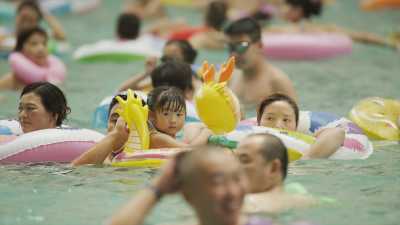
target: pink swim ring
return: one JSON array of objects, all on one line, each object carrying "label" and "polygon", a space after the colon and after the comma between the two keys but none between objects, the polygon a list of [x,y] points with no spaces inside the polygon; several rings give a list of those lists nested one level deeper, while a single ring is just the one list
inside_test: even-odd
[{"label": "pink swim ring", "polygon": [[58,84],[62,83],[65,79],[66,73],[66,68],[63,62],[53,55],[49,55],[47,58],[47,66],[39,66],[33,62],[28,58],[21,53],[17,52],[13,52],[9,57],[9,63],[11,67],[12,71],[15,75],[17,79],[27,85],[32,83],[42,81],[46,81],[54,84]]}]

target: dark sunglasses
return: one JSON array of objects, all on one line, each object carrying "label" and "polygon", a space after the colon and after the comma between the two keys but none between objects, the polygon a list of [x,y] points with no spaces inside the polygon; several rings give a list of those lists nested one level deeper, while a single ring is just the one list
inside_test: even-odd
[{"label": "dark sunglasses", "polygon": [[250,46],[251,43],[246,41],[241,41],[243,42],[229,43],[227,45],[228,49],[230,53],[235,52],[239,54],[243,54],[247,51]]}]

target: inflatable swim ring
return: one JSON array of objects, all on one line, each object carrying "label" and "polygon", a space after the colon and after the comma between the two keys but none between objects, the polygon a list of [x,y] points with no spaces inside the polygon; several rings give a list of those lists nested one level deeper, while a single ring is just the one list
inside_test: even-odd
[{"label": "inflatable swim ring", "polygon": [[222,65],[219,74],[215,75],[215,69],[213,65],[209,66],[207,62],[203,63],[202,71],[202,75],[204,82],[202,86],[194,96],[196,109],[201,121],[215,134],[223,134],[234,130],[241,118],[239,101],[230,89],[226,85],[232,74],[235,64],[235,58],[231,57],[226,64]]},{"label": "inflatable swim ring", "polygon": [[95,131],[84,129],[61,128],[59,129],[45,129],[31,132],[17,136],[10,136],[1,142],[0,143],[0,163],[19,163],[42,162],[53,162],[68,163],[83,153],[104,137],[105,136]]},{"label": "inflatable swim ring", "polygon": [[193,36],[196,34],[207,31],[208,29],[207,27],[201,26],[199,27],[187,27],[172,33],[171,33],[167,39],[170,40],[188,40]]},{"label": "inflatable swim ring", "polygon": [[22,129],[19,122],[16,120],[0,120],[0,135],[19,135],[23,133]]},{"label": "inflatable swim ring", "polygon": [[[288,149],[289,157],[290,162],[300,159],[305,151],[309,149],[310,145],[315,142],[315,138],[311,136],[297,132],[256,126],[246,125],[240,125],[236,130],[226,135],[217,137],[213,136],[209,139],[210,143],[218,144],[229,148],[236,147],[239,142],[251,134],[260,133],[268,133],[279,137]],[[346,137],[345,144],[329,157],[331,159],[366,159],[373,153],[373,147],[370,141],[365,135],[355,134],[347,134],[350,136]],[[229,143],[229,145],[225,145],[225,143]]]},{"label": "inflatable swim ring", "polygon": [[278,33],[264,33],[262,39],[264,47],[264,53],[267,58],[282,60],[311,60],[326,59],[342,55],[350,54],[352,50],[352,40],[347,35],[328,33],[292,33],[288,34]]},{"label": "inflatable swim ring", "polygon": [[120,63],[140,60],[144,60],[148,57],[160,57],[162,50],[165,41],[150,35],[143,35],[136,40],[126,41],[104,40],[96,43],[79,47],[73,54],[73,58],[81,62],[120,62]]},{"label": "inflatable swim ring", "polygon": [[166,159],[182,150],[174,149],[150,149],[142,151],[137,150],[132,153],[122,153],[116,156],[112,161],[111,165],[118,167],[154,167],[158,168],[164,163]]},{"label": "inflatable swim ring", "polygon": [[49,55],[47,60],[49,65],[45,67],[39,66],[26,57],[22,54],[18,52],[14,52],[9,56],[9,61],[12,71],[18,79],[25,84],[29,84],[35,82],[43,81],[47,81],[51,83],[58,84],[64,81],[66,72],[66,68],[64,64],[55,56]]},{"label": "inflatable swim ring", "polygon": [[400,0],[365,0],[361,2],[361,8],[366,11],[371,11],[383,9],[394,8],[400,8]]},{"label": "inflatable swim ring", "polygon": [[377,97],[373,97],[362,100],[353,107],[349,115],[350,119],[360,127],[371,139],[379,140],[400,141],[400,102],[395,100],[387,99]]},{"label": "inflatable swim ring", "polygon": [[[97,107],[94,113],[92,121],[92,128],[107,128],[108,114],[108,112],[109,106],[114,96],[106,96],[100,103]],[[200,121],[198,116],[197,115],[195,107],[193,103],[188,101],[186,101],[186,122],[196,122]],[[135,91],[136,95],[137,93],[145,102],[147,99],[147,95],[143,92],[139,91]]]}]

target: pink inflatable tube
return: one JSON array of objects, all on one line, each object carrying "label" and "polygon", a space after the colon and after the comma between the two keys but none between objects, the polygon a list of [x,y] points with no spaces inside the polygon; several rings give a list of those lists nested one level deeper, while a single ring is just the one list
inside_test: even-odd
[{"label": "pink inflatable tube", "polygon": [[0,136],[0,164],[22,163],[43,162],[51,162],[68,163],[86,151],[96,143],[102,139],[104,135],[92,130],[84,129],[73,129],[69,128],[67,129],[61,128],[63,129],[47,129],[35,131],[18,136]]},{"label": "pink inflatable tube", "polygon": [[57,57],[50,55],[48,57],[48,66],[44,67],[38,65],[33,62],[21,53],[15,52],[9,56],[9,62],[13,72],[18,79],[25,84],[29,84],[35,82],[43,81],[47,81],[54,84],[58,84],[63,82],[65,78],[66,72],[66,68],[64,64]]},{"label": "pink inflatable tube", "polygon": [[267,58],[282,60],[312,60],[325,59],[352,53],[352,40],[346,35],[331,33],[264,33],[262,40],[264,47],[264,53]]}]

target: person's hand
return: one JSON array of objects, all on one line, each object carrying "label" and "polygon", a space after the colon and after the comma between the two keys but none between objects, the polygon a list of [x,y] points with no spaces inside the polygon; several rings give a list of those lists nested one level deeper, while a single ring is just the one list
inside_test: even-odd
[{"label": "person's hand", "polygon": [[177,164],[179,157],[181,157],[184,152],[182,152],[177,154],[173,157],[167,161],[163,167],[159,176],[153,180],[153,186],[159,190],[161,194],[168,194],[178,192],[180,188],[179,183],[177,171]]},{"label": "person's hand", "polygon": [[150,57],[146,59],[145,66],[145,71],[146,75],[150,75],[152,71],[156,68],[157,64],[157,57]]},{"label": "person's hand", "polygon": [[115,127],[111,133],[109,134],[114,136],[115,144],[114,149],[121,149],[128,139],[129,135],[129,130],[126,123],[122,117],[119,117],[116,123]]}]

